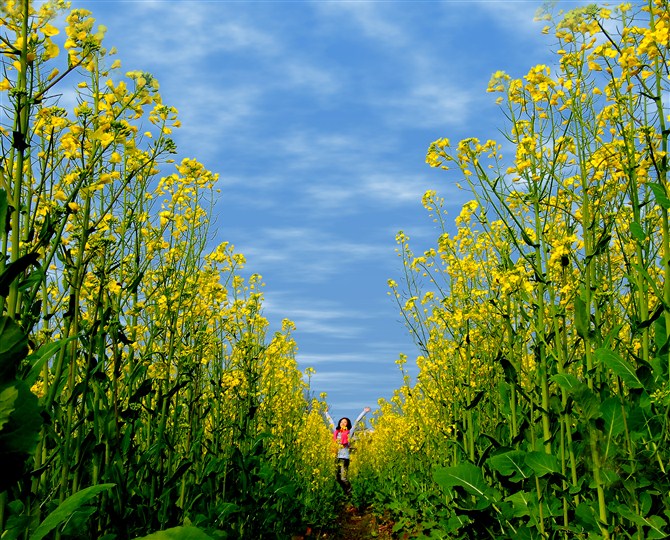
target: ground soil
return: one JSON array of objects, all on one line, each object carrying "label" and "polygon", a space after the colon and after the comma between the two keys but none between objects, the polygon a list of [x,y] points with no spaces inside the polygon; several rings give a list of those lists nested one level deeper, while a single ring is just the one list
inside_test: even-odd
[{"label": "ground soil", "polygon": [[367,540],[373,539],[382,540],[392,540],[393,537],[391,531],[392,525],[379,522],[377,518],[369,512],[364,509],[359,509],[348,503],[343,509],[339,517],[337,526],[330,532],[316,532],[308,530],[304,535],[295,537],[294,540]]}]

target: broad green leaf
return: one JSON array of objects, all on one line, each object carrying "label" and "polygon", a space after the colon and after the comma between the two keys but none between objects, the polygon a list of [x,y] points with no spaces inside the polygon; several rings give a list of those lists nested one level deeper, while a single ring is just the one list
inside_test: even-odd
[{"label": "broad green leaf", "polygon": [[630,388],[643,388],[643,386],[636,374],[634,367],[627,361],[620,357],[620,355],[610,349],[600,348],[595,351],[596,360],[602,363],[623,380],[624,383]]},{"label": "broad green leaf", "polygon": [[619,475],[614,471],[606,468],[602,468],[600,472],[601,481],[604,486],[608,487],[620,482],[621,479]]},{"label": "broad green leaf", "polygon": [[659,304],[657,307],[646,320],[640,321],[637,325],[637,329],[642,329],[650,327],[655,321],[657,321],[664,311],[663,305]]},{"label": "broad green leaf", "polygon": [[79,491],[66,499],[52,512],[46,518],[37,528],[29,538],[29,540],[41,540],[50,532],[64,522],[79,508],[100,493],[114,487],[116,484],[102,484],[91,486]]},{"label": "broad green leaf", "polygon": [[16,322],[10,317],[4,316],[0,318],[0,383],[13,381],[16,375],[16,371],[19,364],[28,353],[28,337]]},{"label": "broad green leaf", "polygon": [[18,278],[32,265],[38,266],[39,255],[35,252],[30,252],[20,257],[16,260],[8,264],[0,274],[0,296],[7,296],[9,293],[10,285]]},{"label": "broad green leaf", "polygon": [[470,519],[467,515],[463,514],[458,514],[450,517],[447,521],[447,531],[454,533],[459,530],[463,528],[463,527],[472,523],[472,519]]},{"label": "broad green leaf", "polygon": [[187,527],[182,526],[169,529],[163,531],[159,531],[138,539],[139,540],[212,540],[211,537],[206,534],[201,530],[195,527],[189,526]]},{"label": "broad green leaf", "polygon": [[665,209],[670,209],[670,199],[668,199],[665,189],[661,184],[651,182],[648,184],[651,189],[658,205]]},{"label": "broad green leaf", "polygon": [[[652,504],[653,506],[653,501],[651,496],[648,490],[641,491],[639,496],[640,502],[640,515],[646,516],[651,510]],[[652,484],[648,483],[644,485],[638,487],[647,487]]]},{"label": "broad green leaf", "polygon": [[28,274],[26,278],[20,280],[19,286],[19,290],[23,291],[28,290],[43,281],[45,274],[44,270],[41,268],[37,268]]},{"label": "broad green leaf", "polygon": [[606,442],[605,455],[607,455],[609,446],[613,444],[613,439],[624,431],[625,427],[622,405],[618,397],[610,397],[601,403],[601,417],[603,418],[605,425],[604,430],[606,438]]},{"label": "broad green leaf", "polygon": [[646,241],[646,235],[640,223],[634,221],[629,224],[630,231],[632,236],[641,243]]},{"label": "broad green leaf", "polygon": [[[42,421],[37,398],[23,381],[16,381],[15,383],[1,388],[4,395],[5,388],[11,388],[10,393],[17,394],[12,406],[9,423],[4,425],[0,435],[3,440],[0,449],[4,450],[32,452]],[[29,443],[25,441],[26,437],[30,439]]]},{"label": "broad green leaf", "polygon": [[40,375],[40,372],[44,364],[54,356],[64,345],[73,340],[78,339],[74,336],[68,338],[52,342],[39,348],[38,350],[28,356],[26,360],[31,364],[31,368],[25,379],[24,379],[28,385],[32,386]]},{"label": "broad green leaf", "polygon": [[537,502],[537,495],[534,493],[530,493],[523,491],[517,491],[505,499],[505,501],[511,503],[512,509],[512,513],[511,517],[517,518],[531,515],[533,506],[536,506]]},{"label": "broad green leaf", "polygon": [[37,398],[23,381],[17,381],[12,384],[0,385],[0,393],[2,400],[0,415],[2,419],[0,431],[0,464],[2,464],[2,474],[0,474],[0,493],[8,488],[21,478],[24,473],[25,465],[31,458],[39,439],[39,435],[42,424],[42,417]]},{"label": "broad green leaf", "polygon": [[516,482],[531,477],[530,471],[524,460],[526,452],[517,450],[515,450],[492,456],[487,461],[488,465],[494,470]]},{"label": "broad green leaf", "polygon": [[657,350],[661,351],[667,346],[668,342],[668,337],[664,318],[659,318],[654,325],[654,340]]},{"label": "broad green leaf", "polygon": [[601,413],[600,408],[601,400],[587,385],[583,384],[571,392],[574,402],[575,410],[580,416],[582,420],[587,421],[599,418]]},{"label": "broad green leaf", "polygon": [[599,526],[596,509],[594,507],[595,503],[592,501],[587,502],[582,502],[576,507],[575,514],[578,520],[579,521],[592,529],[597,530]]},{"label": "broad green leaf", "polygon": [[636,513],[630,508],[626,505],[620,504],[616,508],[616,512],[617,514],[634,523],[642,526],[646,524],[646,521],[644,517]]},{"label": "broad green leaf", "polygon": [[646,519],[649,527],[649,528],[646,532],[646,538],[650,540],[655,539],[666,538],[670,535],[664,530],[668,524],[661,516],[657,515],[653,515]]},{"label": "broad green leaf", "polygon": [[599,238],[591,256],[597,256],[605,252],[609,248],[609,244],[611,240],[611,234],[606,233],[604,232],[600,238]]},{"label": "broad green leaf", "polygon": [[486,392],[485,391],[481,391],[476,394],[476,395],[470,403],[470,404],[466,406],[464,410],[470,410],[475,408],[486,394]]},{"label": "broad green leaf", "polygon": [[625,505],[619,504],[616,508],[617,513],[626,519],[637,525],[644,527],[649,527],[645,532],[645,539],[652,539],[667,538],[668,534],[664,530],[668,523],[661,517],[657,515],[653,515],[646,518],[636,513],[632,509]]},{"label": "broad green leaf", "polygon": [[574,304],[575,322],[575,327],[578,335],[583,339],[587,339],[589,327],[589,314],[586,307],[586,304],[580,296],[576,296]]},{"label": "broad green leaf", "polygon": [[3,427],[9,420],[12,413],[15,409],[15,404],[19,393],[17,387],[12,385],[6,387],[0,391],[0,434]]},{"label": "broad green leaf", "polygon": [[525,458],[525,462],[534,472],[537,476],[541,477],[547,474],[557,473],[561,473],[559,462],[555,455],[535,451],[527,453]]},{"label": "broad green leaf", "polygon": [[451,467],[440,467],[435,470],[434,475],[435,480],[442,488],[448,488],[458,486],[463,488],[470,493],[479,497],[487,497],[486,492],[489,487],[484,480],[482,472],[480,468],[470,463],[464,463],[457,466]]},{"label": "broad green leaf", "polygon": [[570,392],[584,386],[584,383],[579,380],[578,378],[571,374],[563,373],[559,373],[551,376],[551,380],[557,384],[564,390]]}]

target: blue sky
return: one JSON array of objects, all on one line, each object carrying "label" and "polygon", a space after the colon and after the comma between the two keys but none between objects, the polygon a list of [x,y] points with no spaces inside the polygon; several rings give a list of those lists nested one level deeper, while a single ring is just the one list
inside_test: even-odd
[{"label": "blue sky", "polygon": [[[275,326],[285,317],[295,321],[299,367],[317,369],[311,381],[314,393],[326,392],[333,415],[356,415],[363,406],[376,407],[378,398],[390,398],[403,379],[394,362],[402,351],[412,359],[418,354],[388,293],[387,279],[401,279],[401,262],[395,252],[395,234],[403,229],[418,252],[436,240],[437,232],[421,205],[421,195],[433,188],[450,202],[450,216],[455,217],[468,196],[454,187],[458,177],[428,168],[423,159],[431,141],[445,136],[454,141],[470,136],[501,139],[502,117],[486,87],[492,73],[499,69],[520,77],[535,63],[554,63],[551,39],[532,18],[542,2],[532,1],[222,1],[115,0],[111,1],[74,1],[71,5],[91,10],[98,22],[107,26],[106,47],[116,46],[124,70],[150,71],[159,81],[164,102],[178,108],[183,127],[174,134],[180,157],[195,157],[220,176],[221,196],[214,215],[217,242],[228,240],[247,257],[247,271],[262,274],[265,284],[265,314]],[[568,9],[582,4],[564,1],[559,6]]]}]

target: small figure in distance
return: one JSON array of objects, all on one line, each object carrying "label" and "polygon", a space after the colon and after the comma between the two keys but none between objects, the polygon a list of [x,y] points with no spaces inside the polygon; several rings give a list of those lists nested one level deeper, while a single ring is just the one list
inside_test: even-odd
[{"label": "small figure in distance", "polygon": [[370,407],[365,407],[356,419],[352,425],[350,419],[346,417],[341,418],[336,425],[329,413],[328,408],[325,409],[325,416],[333,432],[333,439],[337,444],[336,471],[336,477],[337,481],[347,496],[351,495],[351,485],[348,479],[348,472],[350,461],[350,448],[351,442],[355,434],[356,428],[360,420],[371,410]]}]

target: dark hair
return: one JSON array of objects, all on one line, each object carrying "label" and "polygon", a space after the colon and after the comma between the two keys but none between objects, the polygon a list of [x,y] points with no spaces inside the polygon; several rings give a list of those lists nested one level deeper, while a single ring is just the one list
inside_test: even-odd
[{"label": "dark hair", "polygon": [[339,431],[342,420],[346,420],[347,429],[350,430],[351,430],[352,426],[350,419],[346,417],[342,417],[338,422],[336,427]]}]

